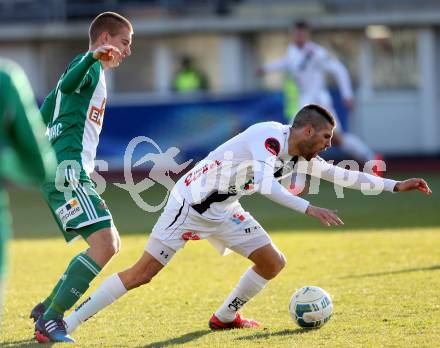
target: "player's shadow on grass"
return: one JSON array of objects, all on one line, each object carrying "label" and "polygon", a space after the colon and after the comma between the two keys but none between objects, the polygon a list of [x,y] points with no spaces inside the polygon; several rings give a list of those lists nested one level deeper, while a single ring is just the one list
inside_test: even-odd
[{"label": "player's shadow on grass", "polygon": [[175,345],[179,345],[190,342],[194,340],[196,340],[212,332],[211,330],[201,330],[197,331],[191,332],[175,338],[156,342],[155,342],[141,347],[144,348],[153,348],[166,347]]},{"label": "player's shadow on grass", "polygon": [[311,331],[312,330],[297,328],[299,329],[285,329],[280,331],[272,332],[263,332],[235,338],[235,340],[252,340],[267,339],[271,337],[282,336],[287,336],[305,334]]},{"label": "player's shadow on grass", "polygon": [[[25,348],[32,348],[30,347],[40,348],[43,346],[37,342],[34,338],[29,338],[31,339],[27,339],[18,341],[11,341],[1,342],[0,346],[5,348],[10,347],[14,347],[14,348],[18,347]],[[44,347],[50,347],[54,344],[52,343],[51,343],[44,344]]]},{"label": "player's shadow on grass", "polygon": [[388,271],[372,273],[363,274],[359,275],[355,275],[340,277],[340,279],[350,279],[357,278],[376,277],[390,275],[406,273],[414,272],[427,271],[433,271],[440,270],[440,265],[435,265],[428,267],[412,268],[393,271]]}]

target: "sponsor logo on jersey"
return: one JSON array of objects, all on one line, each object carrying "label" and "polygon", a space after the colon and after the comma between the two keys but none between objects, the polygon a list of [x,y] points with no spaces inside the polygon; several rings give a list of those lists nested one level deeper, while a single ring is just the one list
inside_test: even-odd
[{"label": "sponsor logo on jersey", "polygon": [[62,130],[62,125],[61,123],[57,123],[51,127],[48,127],[46,133],[47,137],[48,135],[48,140],[51,141],[55,138],[56,138],[61,134]]},{"label": "sponsor logo on jersey", "polygon": [[89,120],[95,123],[99,126],[103,125],[102,124],[102,120],[104,115],[106,100],[106,98],[103,99],[103,100],[100,108],[93,106],[91,108],[89,114]]},{"label": "sponsor logo on jersey", "polygon": [[76,198],[73,198],[64,205],[60,207],[56,210],[56,212],[62,224],[64,225],[69,221],[77,217],[83,213],[83,210],[79,202]]},{"label": "sponsor logo on jersey", "polygon": [[184,181],[186,186],[189,186],[190,184],[198,179],[209,171],[220,166],[222,162],[218,160],[216,160],[209,164],[205,164],[203,167],[196,169],[196,170],[189,173],[186,177]]},{"label": "sponsor logo on jersey", "polygon": [[185,232],[181,235],[181,237],[182,239],[187,241],[188,240],[199,240],[201,239],[199,235],[197,233],[189,231]]},{"label": "sponsor logo on jersey", "polygon": [[280,151],[280,144],[278,140],[274,138],[267,138],[265,142],[265,148],[272,154],[276,156],[278,156],[278,155]]}]

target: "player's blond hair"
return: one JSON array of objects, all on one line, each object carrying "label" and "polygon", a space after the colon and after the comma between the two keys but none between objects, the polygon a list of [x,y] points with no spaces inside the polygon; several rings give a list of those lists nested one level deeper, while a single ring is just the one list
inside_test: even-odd
[{"label": "player's blond hair", "polygon": [[123,27],[128,28],[132,33],[133,31],[132,25],[128,19],[121,15],[117,13],[113,12],[105,12],[98,15],[92,22],[89,29],[89,38],[91,43],[96,42],[100,35],[104,32],[108,32],[112,36],[117,35]]}]

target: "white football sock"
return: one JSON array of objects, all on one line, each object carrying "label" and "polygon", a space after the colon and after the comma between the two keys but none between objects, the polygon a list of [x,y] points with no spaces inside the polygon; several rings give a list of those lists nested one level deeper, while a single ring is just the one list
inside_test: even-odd
[{"label": "white football sock", "polygon": [[358,137],[352,134],[348,133],[344,133],[342,136],[342,140],[341,147],[344,151],[353,156],[358,161],[366,162],[375,158],[375,153]]},{"label": "white football sock", "polygon": [[250,267],[241,277],[237,285],[233,290],[225,301],[215,313],[217,318],[224,323],[233,321],[238,310],[246,303],[260,292],[264,288],[268,281],[259,275]]},{"label": "white football sock", "polygon": [[116,300],[125,294],[127,291],[118,275],[119,274],[113,274],[104,281],[103,284],[68,316],[64,320],[66,324],[67,333],[73,332],[79,325]]}]

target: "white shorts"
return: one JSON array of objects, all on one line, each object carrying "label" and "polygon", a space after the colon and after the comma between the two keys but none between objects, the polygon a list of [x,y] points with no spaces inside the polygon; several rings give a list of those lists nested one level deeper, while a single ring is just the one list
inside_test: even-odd
[{"label": "white shorts", "polygon": [[247,258],[254,251],[264,246],[273,243],[267,233],[255,219],[239,205],[229,213],[227,218],[221,221],[213,221],[203,217],[189,206],[185,200],[181,204],[171,195],[165,208],[154,227],[151,235],[145,249],[160,262],[165,265],[171,259],[175,252],[184,247],[188,241],[194,241],[206,239],[219,251],[221,255],[225,255],[232,250]]}]

